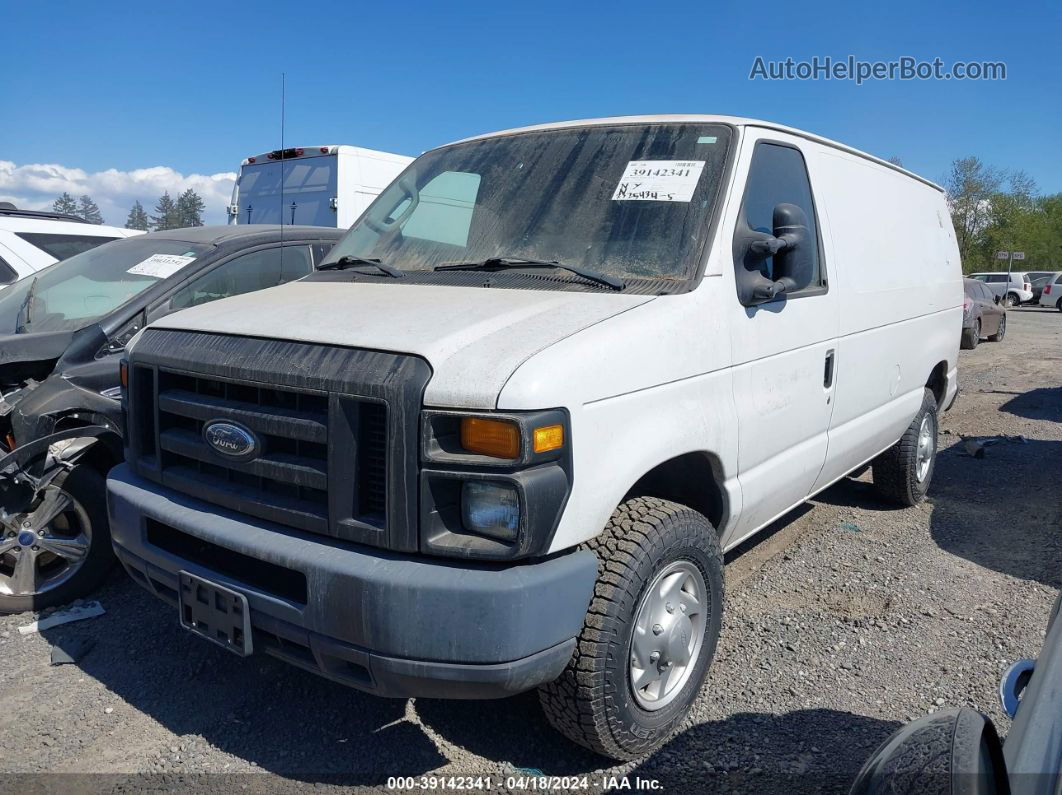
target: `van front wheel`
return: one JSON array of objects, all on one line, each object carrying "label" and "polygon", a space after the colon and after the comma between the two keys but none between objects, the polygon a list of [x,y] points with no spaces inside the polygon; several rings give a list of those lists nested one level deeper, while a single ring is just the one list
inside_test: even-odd
[{"label": "van front wheel", "polygon": [[872,463],[874,485],[885,498],[904,506],[913,506],[924,499],[933,474],[937,444],[938,420],[937,405],[933,392],[927,388],[924,392],[922,406],[901,438],[896,444],[877,457]]},{"label": "van front wheel", "polygon": [[603,755],[625,761],[648,754],[665,743],[688,712],[700,690],[713,657],[721,625],[723,590],[722,559],[717,533],[705,516],[682,505],[661,499],[641,497],[629,500],[618,507],[602,534],[586,544],[599,558],[599,574],[590,606],[571,661],[557,680],[539,689],[540,701],[550,723],[571,740]]}]

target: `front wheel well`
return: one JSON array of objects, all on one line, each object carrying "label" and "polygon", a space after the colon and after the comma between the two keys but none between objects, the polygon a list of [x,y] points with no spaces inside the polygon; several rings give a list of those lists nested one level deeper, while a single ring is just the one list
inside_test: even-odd
[{"label": "front wheel well", "polygon": [[947,376],[948,366],[946,361],[941,361],[935,365],[926,383],[926,388],[931,390],[936,400],[938,407],[943,407],[943,404],[947,389]]},{"label": "front wheel well", "polygon": [[730,510],[724,485],[722,465],[718,458],[707,452],[691,452],[673,458],[659,464],[639,478],[624,497],[624,501],[637,497],[653,497],[669,500],[689,507],[705,516],[719,532],[724,526]]},{"label": "front wheel well", "polygon": [[[122,443],[118,433],[101,435],[95,444],[82,455],[80,462],[89,466],[105,477],[111,468],[120,463],[123,457]],[[95,424],[95,418],[75,417],[68,415],[58,419],[53,428],[53,433],[79,427],[87,427]]]}]

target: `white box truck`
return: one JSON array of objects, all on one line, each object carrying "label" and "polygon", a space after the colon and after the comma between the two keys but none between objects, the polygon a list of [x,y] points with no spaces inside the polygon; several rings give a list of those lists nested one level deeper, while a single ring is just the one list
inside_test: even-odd
[{"label": "white box truck", "polygon": [[412,161],[411,157],[347,145],[286,148],[248,157],[242,162],[227,212],[230,224],[266,224],[311,225],[348,228],[385,187]]},{"label": "white box truck", "polygon": [[127,354],[128,460],[109,474],[108,498],[114,549],[135,581],[177,608],[186,627],[238,654],[269,653],[354,687],[385,696],[496,698],[537,687],[550,722],[575,741],[614,758],[634,758],[661,746],[686,716],[707,674],[721,627],[724,552],[868,461],[880,493],[904,506],[922,501],[932,479],[939,413],[954,401],[964,294],[958,249],[942,189],[889,163],[824,138],[768,122],[717,116],[658,116],[567,122],[477,137],[428,151],[378,197],[314,274],[291,284],[170,315],[143,330]]}]

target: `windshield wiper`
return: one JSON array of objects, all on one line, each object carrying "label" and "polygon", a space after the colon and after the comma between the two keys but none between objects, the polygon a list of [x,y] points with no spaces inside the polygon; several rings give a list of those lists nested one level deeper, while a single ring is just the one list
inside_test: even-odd
[{"label": "windshield wiper", "polygon": [[331,270],[344,270],[348,268],[359,266],[369,266],[374,267],[382,273],[393,278],[400,278],[404,276],[404,272],[375,258],[366,258],[349,255],[344,255],[338,259],[318,266],[318,271]]},{"label": "windshield wiper", "polygon": [[494,257],[476,262],[453,263],[437,266],[432,270],[439,271],[476,270],[499,270],[513,268],[552,268],[566,270],[581,277],[616,290],[623,290],[626,286],[624,281],[611,276],[577,266],[568,265],[555,261],[507,257]]},{"label": "windshield wiper", "polygon": [[22,334],[29,321],[29,315],[39,277],[35,276],[30,284],[25,297],[16,315],[15,334]]}]

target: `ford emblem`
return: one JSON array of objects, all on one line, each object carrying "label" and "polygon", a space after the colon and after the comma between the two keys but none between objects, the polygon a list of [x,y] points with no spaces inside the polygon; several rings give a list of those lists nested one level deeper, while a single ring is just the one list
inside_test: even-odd
[{"label": "ford emblem", "polygon": [[203,437],[207,444],[216,452],[228,458],[246,460],[254,458],[259,453],[259,443],[253,432],[239,424],[227,421],[216,420],[205,423],[203,430]]}]

